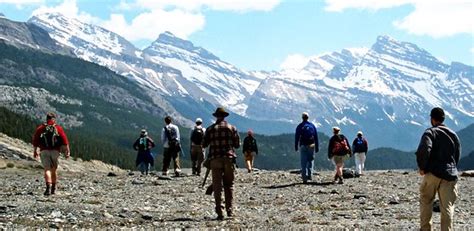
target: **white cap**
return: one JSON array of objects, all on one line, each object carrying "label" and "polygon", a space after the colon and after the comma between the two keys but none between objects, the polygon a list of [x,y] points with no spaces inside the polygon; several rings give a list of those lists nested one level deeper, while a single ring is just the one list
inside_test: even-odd
[{"label": "white cap", "polygon": [[201,118],[197,118],[195,121],[195,123],[202,123],[202,119]]},{"label": "white cap", "polygon": [[309,118],[309,113],[307,112],[303,112],[302,114],[302,118],[303,117]]},{"label": "white cap", "polygon": [[335,131],[339,131],[342,130],[338,127],[336,126],[331,128],[333,129],[331,130]]},{"label": "white cap", "polygon": [[357,134],[357,135],[361,134],[359,135],[363,135],[362,131],[358,131]]}]

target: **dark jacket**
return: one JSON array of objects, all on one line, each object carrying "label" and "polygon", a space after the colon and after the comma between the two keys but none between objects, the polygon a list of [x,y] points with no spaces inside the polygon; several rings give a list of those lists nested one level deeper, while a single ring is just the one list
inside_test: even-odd
[{"label": "dark jacket", "polygon": [[258,150],[257,143],[256,139],[252,136],[246,136],[243,142],[243,151],[244,153],[249,151],[250,152],[256,152],[254,153],[258,154]]},{"label": "dark jacket", "polygon": [[366,153],[368,150],[368,144],[367,140],[363,137],[356,137],[353,142],[352,147],[353,153],[362,152]]},{"label": "dark jacket", "polygon": [[[308,121],[304,121],[298,125],[295,132],[295,151],[298,151],[299,146],[304,145],[308,145],[315,144],[315,152],[319,152],[319,143],[318,139],[317,130],[314,124]],[[308,134],[309,138],[305,137],[304,137],[307,132],[302,129],[306,127],[309,128],[313,131],[309,132],[312,134]]]},{"label": "dark jacket", "polygon": [[457,164],[459,162],[461,150],[461,145],[458,137],[455,132],[443,125],[427,128],[422,136],[416,153],[418,168],[426,173],[431,173],[440,178],[450,181],[456,180],[458,176]]},{"label": "dark jacket", "polygon": [[[133,145],[133,148],[138,151],[136,161],[136,166],[143,162],[151,164],[153,167],[154,163],[154,159],[151,153],[151,148],[155,147],[155,143],[154,142],[150,137],[146,136],[142,137],[142,136],[137,139]],[[145,142],[146,143],[142,144],[141,144],[144,140]],[[145,139],[143,140],[140,139]]]},{"label": "dark jacket", "polygon": [[[334,135],[330,138],[328,148],[328,158],[331,158],[336,155],[337,156],[342,156],[353,153],[351,151],[351,149],[349,143],[346,137],[342,134],[337,134],[339,135]],[[342,140],[345,140],[348,150],[347,152],[341,153],[336,153],[333,151],[337,141],[338,142]]]}]

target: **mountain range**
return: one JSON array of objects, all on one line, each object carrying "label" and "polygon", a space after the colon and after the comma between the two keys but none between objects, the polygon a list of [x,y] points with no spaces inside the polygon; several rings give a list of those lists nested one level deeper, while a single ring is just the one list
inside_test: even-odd
[{"label": "mountain range", "polygon": [[[404,150],[414,150],[423,130],[429,126],[429,110],[435,106],[442,106],[447,112],[447,124],[455,130],[461,129],[474,122],[474,67],[455,62],[446,64],[415,44],[398,41],[388,36],[379,36],[371,48],[351,48],[312,57],[304,68],[268,72],[260,71],[246,71],[220,59],[210,52],[168,32],[162,34],[148,47],[140,50],[121,36],[103,28],[57,14],[43,14],[32,17],[28,22],[22,23],[0,18],[0,39],[7,44],[75,57],[104,66],[117,73],[117,77],[124,77],[136,83],[158,108],[164,109],[163,114],[173,114],[182,125],[190,127],[195,117],[204,117],[206,125],[212,121],[211,112],[220,104],[234,113],[228,118],[242,130],[250,128],[259,133],[266,134],[291,133],[304,110],[308,112],[320,131],[329,134],[332,126],[339,126],[349,138],[359,130],[363,130],[372,147],[388,146]],[[117,98],[124,97],[118,93]]]}]

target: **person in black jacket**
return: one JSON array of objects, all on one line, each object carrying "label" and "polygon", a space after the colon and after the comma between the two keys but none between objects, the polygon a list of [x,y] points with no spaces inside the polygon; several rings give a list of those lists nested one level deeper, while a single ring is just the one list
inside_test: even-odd
[{"label": "person in black jacket", "polygon": [[255,156],[258,155],[258,151],[257,142],[255,138],[254,139],[252,130],[248,130],[248,134],[245,138],[243,142],[243,152],[248,172],[251,173],[253,169],[253,165]]},{"label": "person in black jacket", "polygon": [[362,171],[364,170],[364,166],[368,149],[368,144],[367,140],[363,137],[363,135],[362,131],[358,131],[357,136],[354,140],[352,144],[352,148],[355,158],[355,173],[356,177],[358,177],[362,175]]},{"label": "person in black jacket", "polygon": [[137,152],[138,150],[136,161],[136,165],[139,169],[142,175],[148,175],[149,171],[150,171],[150,167],[154,165],[154,158],[152,154],[151,153],[151,149],[155,146],[154,142],[148,135],[147,131],[145,129],[141,129],[140,137],[134,142],[133,147]]},{"label": "person in black jacket", "polygon": [[422,135],[420,143],[416,152],[416,157],[420,175],[424,177],[420,187],[420,230],[431,230],[431,223],[433,202],[437,192],[440,203],[441,221],[441,230],[453,230],[453,226],[454,204],[458,195],[457,185],[458,173],[457,166],[460,158],[461,146],[459,139],[455,132],[444,125],[445,114],[442,108],[436,107],[432,109],[430,114],[432,127],[425,130],[424,134]]},{"label": "person in black jacket", "polygon": [[351,151],[348,140],[343,134],[339,134],[341,129],[338,127],[333,127],[333,135],[330,139],[328,147],[328,158],[333,160],[336,168],[336,173],[334,179],[334,183],[343,184],[343,173],[344,161],[351,156]]}]

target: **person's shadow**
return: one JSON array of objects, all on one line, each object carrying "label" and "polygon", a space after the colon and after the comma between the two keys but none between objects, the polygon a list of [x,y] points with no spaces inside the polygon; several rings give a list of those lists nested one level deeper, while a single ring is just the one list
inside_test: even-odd
[{"label": "person's shadow", "polygon": [[309,185],[324,186],[331,185],[335,184],[331,181],[329,182],[313,182],[301,183],[303,182],[294,183],[279,185],[264,186],[261,188],[270,189],[277,189],[291,187],[299,185]]}]

